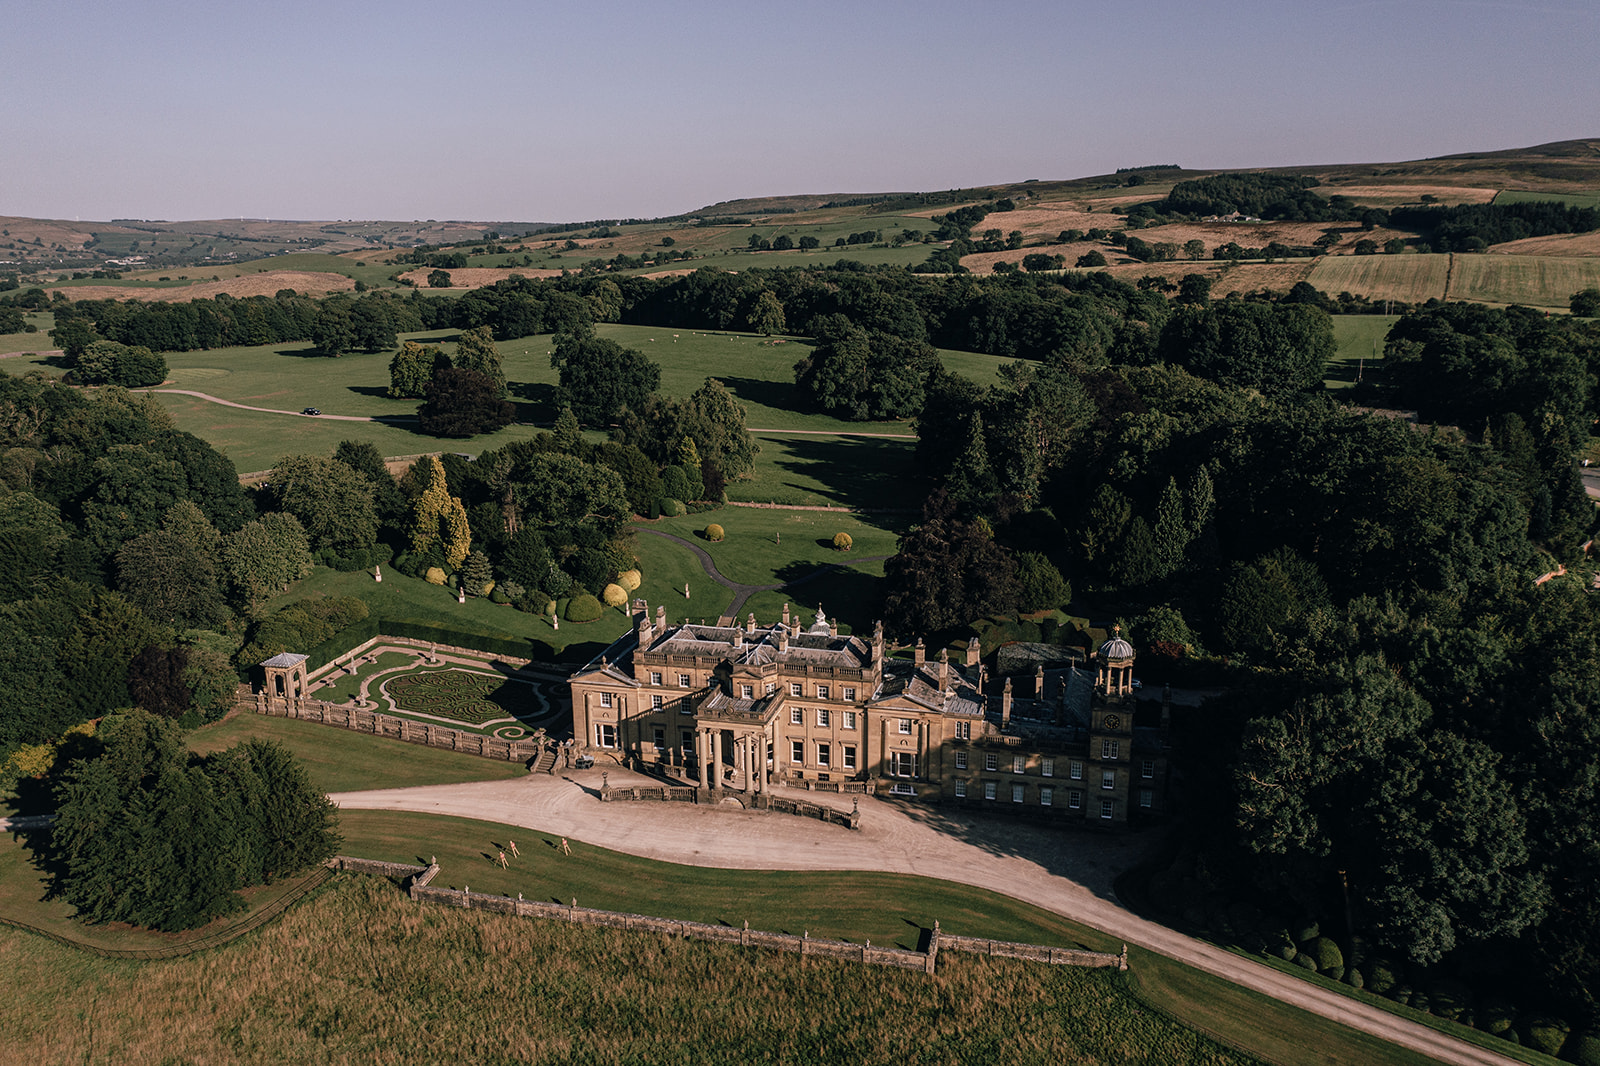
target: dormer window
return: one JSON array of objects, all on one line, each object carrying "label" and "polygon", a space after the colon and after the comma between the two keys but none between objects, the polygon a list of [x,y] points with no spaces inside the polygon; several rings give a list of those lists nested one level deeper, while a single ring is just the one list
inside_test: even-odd
[{"label": "dormer window", "polygon": [[742,684],[740,687],[740,694],[742,699],[752,699],[754,690],[752,685],[748,684]]}]

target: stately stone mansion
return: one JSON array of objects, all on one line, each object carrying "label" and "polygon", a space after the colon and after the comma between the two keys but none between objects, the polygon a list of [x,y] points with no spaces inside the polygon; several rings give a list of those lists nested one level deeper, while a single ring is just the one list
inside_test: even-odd
[{"label": "stately stone mansion", "polygon": [[1159,725],[1134,725],[1133,647],[1117,636],[1078,663],[1006,677],[987,677],[975,638],[958,665],[943,651],[930,662],[919,639],[912,659],[887,658],[881,622],[869,640],[841,635],[820,609],[810,626],[788,612],[769,627],[724,617],[717,625],[668,624],[663,607],[634,602],[634,629],[570,677],[575,742],[594,756],[691,781],[713,796],[723,792],[762,793],[775,783],[833,789],[843,782],[871,782],[874,791],[943,804],[998,807],[1103,825],[1118,825],[1166,811],[1168,704],[1163,700]]}]

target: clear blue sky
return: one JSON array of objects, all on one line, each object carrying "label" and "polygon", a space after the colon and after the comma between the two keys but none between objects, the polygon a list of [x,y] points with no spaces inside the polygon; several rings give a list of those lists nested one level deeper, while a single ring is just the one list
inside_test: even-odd
[{"label": "clear blue sky", "polygon": [[1347,3],[1246,0],[811,2],[453,0],[449,1],[5,0],[0,16],[0,213],[71,219],[261,217],[551,221],[670,214],[745,195],[935,189],[997,181],[1078,177],[1143,163],[1231,167],[1399,160],[1600,135],[1600,5],[1593,0],[1393,0]]}]

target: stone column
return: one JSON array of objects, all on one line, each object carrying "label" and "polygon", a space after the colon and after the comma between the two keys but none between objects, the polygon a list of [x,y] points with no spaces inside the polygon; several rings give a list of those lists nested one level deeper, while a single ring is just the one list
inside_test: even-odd
[{"label": "stone column", "polygon": [[696,749],[699,766],[700,783],[702,788],[709,788],[710,738],[708,731],[702,728],[697,728],[696,735],[697,740]]},{"label": "stone column", "polygon": [[746,733],[741,738],[740,749],[742,756],[743,770],[742,779],[743,787],[746,792],[753,792],[755,787],[754,752],[753,735]]},{"label": "stone column", "polygon": [[767,753],[768,737],[763,733],[756,735],[755,739],[758,749],[757,763],[759,768],[758,774],[759,788],[760,792],[767,792],[769,787]]}]

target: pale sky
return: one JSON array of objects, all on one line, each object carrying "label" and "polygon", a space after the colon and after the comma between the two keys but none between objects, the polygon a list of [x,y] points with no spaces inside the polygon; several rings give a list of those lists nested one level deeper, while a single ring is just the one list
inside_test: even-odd
[{"label": "pale sky", "polygon": [[1154,162],[1200,168],[1394,161],[1600,135],[1600,5],[1591,0],[1394,0],[1327,4],[1286,0],[1044,0],[853,2],[433,0],[251,0],[0,0],[0,214],[73,219],[239,217],[567,221],[674,214],[731,198],[795,193],[929,190],[1003,181],[1074,178]]}]

